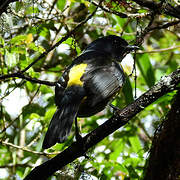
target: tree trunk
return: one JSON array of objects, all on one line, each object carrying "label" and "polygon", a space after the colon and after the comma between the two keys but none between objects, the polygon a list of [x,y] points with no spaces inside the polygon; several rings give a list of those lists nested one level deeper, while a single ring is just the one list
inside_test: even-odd
[{"label": "tree trunk", "polygon": [[173,101],[172,106],[161,126],[157,131],[155,134],[150,153],[150,155],[147,166],[144,178],[144,180],[176,180],[180,179],[180,89],[175,96],[174,100]]}]

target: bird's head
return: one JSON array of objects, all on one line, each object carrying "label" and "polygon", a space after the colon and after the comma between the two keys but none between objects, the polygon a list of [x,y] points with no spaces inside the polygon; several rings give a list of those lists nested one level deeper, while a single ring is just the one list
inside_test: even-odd
[{"label": "bird's head", "polygon": [[104,36],[106,37],[99,38],[91,43],[92,44],[89,44],[85,50],[85,52],[90,51],[98,51],[102,53],[106,54],[110,56],[114,59],[120,62],[121,62],[125,55],[134,50],[139,49],[139,47],[137,46],[129,45],[125,40],[118,36],[112,35],[108,35],[110,36]]}]

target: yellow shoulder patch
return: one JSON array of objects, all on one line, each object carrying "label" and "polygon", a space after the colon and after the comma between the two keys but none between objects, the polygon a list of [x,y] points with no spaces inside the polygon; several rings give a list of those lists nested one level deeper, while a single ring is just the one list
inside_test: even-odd
[{"label": "yellow shoulder patch", "polygon": [[69,75],[69,80],[67,86],[78,85],[82,86],[83,84],[83,83],[80,79],[84,73],[87,66],[87,64],[82,64],[84,63],[73,66],[70,70]]}]

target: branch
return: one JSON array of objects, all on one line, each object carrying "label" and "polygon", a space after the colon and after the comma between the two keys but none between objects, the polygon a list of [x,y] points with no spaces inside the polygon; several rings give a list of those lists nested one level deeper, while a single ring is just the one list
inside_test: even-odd
[{"label": "branch", "polygon": [[180,20],[176,20],[178,21],[174,21],[166,23],[165,24],[153,27],[151,27],[150,26],[149,31],[152,31],[158,29],[165,29],[171,26],[172,26],[176,25],[180,23]]},{"label": "branch", "polygon": [[34,166],[30,164],[26,163],[22,164],[21,163],[15,164],[11,163],[13,164],[1,165],[0,164],[0,168],[10,168],[19,167],[17,166],[22,167],[28,167],[33,168]]},{"label": "branch", "polygon": [[164,13],[166,14],[180,19],[180,7],[179,6],[173,7],[170,3],[166,3],[163,9]]},{"label": "branch", "polygon": [[114,14],[122,18],[128,18],[128,15],[127,15],[123,13],[112,10],[104,8],[102,5],[99,5],[94,2],[90,2],[97,7],[101,8],[102,10],[108,13]]},{"label": "branch", "polygon": [[152,1],[146,0],[132,0],[141,6],[145,7],[151,10],[156,11],[159,9],[159,5],[161,4],[157,3],[156,3],[151,0]]},{"label": "branch", "polygon": [[136,54],[140,54],[149,53],[156,53],[169,51],[180,48],[180,45],[176,45],[178,46],[174,46],[166,48],[158,49],[154,49],[150,51],[142,51],[140,50],[136,52]]},{"label": "branch", "polygon": [[56,82],[53,82],[41,80],[34,78],[31,77],[26,75],[22,74],[22,72],[16,72],[18,73],[14,73],[0,76],[0,80],[3,80],[8,78],[17,77],[24,79],[31,82],[42,84],[50,86],[55,86],[56,84]]},{"label": "branch", "polygon": [[159,3],[157,3],[152,0],[132,0],[141,6],[145,7],[156,13],[160,14],[164,14],[172,16],[176,18],[179,18],[180,20],[180,10],[179,6],[174,7],[169,3],[167,3],[163,1]]},{"label": "branch", "polygon": [[109,9],[106,8],[101,5],[99,5],[96,3],[92,1],[91,3],[97,7],[101,8],[102,10],[108,13],[117,15],[118,16],[121,18],[139,18],[137,17],[141,18],[149,15],[149,13],[139,13],[131,14],[126,12],[126,14],[124,13]]},{"label": "branch", "polygon": [[180,20],[169,22],[162,25],[156,26],[151,25],[153,24],[154,18],[153,14],[152,12],[151,19],[149,22],[149,23],[145,29],[141,32],[139,36],[137,36],[135,44],[136,45],[140,46],[141,45],[143,41],[145,36],[150,32],[154,30],[161,29],[165,29],[171,26],[172,26],[176,25],[180,23]]},{"label": "branch", "polygon": [[84,137],[83,138],[83,143],[74,142],[74,143],[62,152],[55,157],[47,161],[41,165],[32,170],[30,173],[24,180],[42,179],[42,180],[46,179],[50,176],[55,172],[74,160],[79,157],[84,155],[85,152],[90,148],[95,145],[116,130],[128,123],[128,121],[132,118],[138,113],[142,111],[146,107],[154,102],[159,98],[166,94],[167,93],[172,91],[176,89],[177,84],[180,83],[180,69],[177,69],[176,71],[167,76],[162,77],[160,81],[145,93],[133,102],[113,116],[103,124],[90,133]]},{"label": "branch", "polygon": [[19,146],[8,142],[2,141],[0,141],[1,144],[3,145],[12,147],[18,149],[28,152],[39,155],[43,155],[47,156],[48,155],[55,155],[58,153],[53,153],[39,152],[31,150],[23,146]]}]

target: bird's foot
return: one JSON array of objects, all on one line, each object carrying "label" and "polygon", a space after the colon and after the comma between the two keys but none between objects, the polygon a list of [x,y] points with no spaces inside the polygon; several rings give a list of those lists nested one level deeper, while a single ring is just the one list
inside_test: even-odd
[{"label": "bird's foot", "polygon": [[77,120],[77,116],[75,119],[75,137],[77,142],[81,143],[83,140],[82,136],[80,134],[78,125]]},{"label": "bird's foot", "polygon": [[117,115],[121,110],[121,109],[116,106],[115,106],[111,104],[108,105],[113,109],[113,114]]},{"label": "bird's foot", "polygon": [[76,130],[75,134],[76,142],[81,145],[82,149],[83,152],[84,150],[85,153],[83,155],[86,159],[90,159],[90,158],[87,154],[85,151],[86,151],[85,148],[83,138],[80,134],[78,129],[78,131]]},{"label": "bird's foot", "polygon": [[83,155],[86,159],[90,159],[90,157],[86,154],[85,150],[86,152],[85,148],[84,144],[83,137],[80,135],[79,130],[77,123],[77,117],[75,120],[75,134],[76,142],[81,145],[82,149],[83,152],[84,150],[85,153]]},{"label": "bird's foot", "polygon": [[75,134],[76,142],[81,145],[82,149],[83,152],[84,150],[84,152],[83,156],[87,159],[89,159],[91,158],[87,155],[86,150],[84,144],[83,137],[80,135],[77,121],[77,116],[75,119]]},{"label": "bird's foot", "polygon": [[80,135],[79,130],[77,132],[77,128],[75,134],[76,142],[81,143],[83,142],[83,137]]}]

